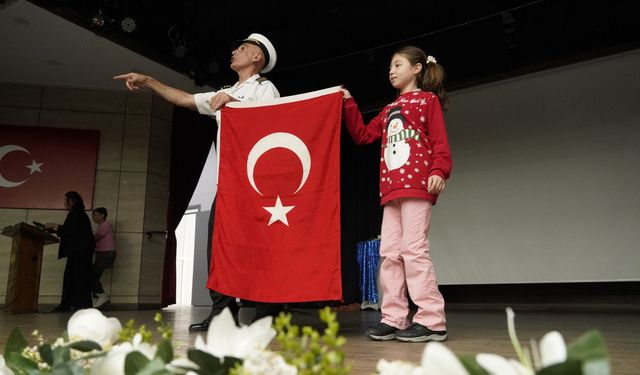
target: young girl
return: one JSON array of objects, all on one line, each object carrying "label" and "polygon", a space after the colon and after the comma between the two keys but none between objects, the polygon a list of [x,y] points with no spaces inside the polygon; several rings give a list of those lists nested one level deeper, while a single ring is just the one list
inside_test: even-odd
[{"label": "young girl", "polygon": [[[382,290],[381,322],[367,330],[367,336],[375,340],[389,340],[396,339],[409,342],[444,341],[447,337],[443,298],[439,291],[434,267],[430,256],[428,234],[432,206],[444,188],[452,167],[450,151],[442,114],[442,107],[446,105],[447,97],[443,89],[444,71],[435,59],[416,47],[408,46],[398,50],[392,57],[389,73],[390,84],[399,91],[399,96],[365,126],[357,105],[347,90],[342,90],[344,96],[343,117],[348,130],[357,144],[367,144],[382,138],[380,165],[380,189],[381,203],[384,207],[381,234],[380,256],[385,257],[380,269],[380,282]],[[418,308],[411,323],[408,319],[409,309],[407,292]]]}]

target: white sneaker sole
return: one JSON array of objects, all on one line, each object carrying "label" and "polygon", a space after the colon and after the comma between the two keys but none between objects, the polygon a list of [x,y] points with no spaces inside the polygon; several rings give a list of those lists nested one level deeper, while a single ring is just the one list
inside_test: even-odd
[{"label": "white sneaker sole", "polygon": [[395,334],[391,334],[383,336],[372,335],[368,333],[367,332],[367,337],[368,337],[373,340],[378,341],[388,341],[393,340],[397,338]]},{"label": "white sneaker sole", "polygon": [[447,340],[447,335],[433,334],[426,336],[410,337],[406,337],[396,336],[396,339],[400,341],[407,342],[425,342],[434,341],[441,342]]}]

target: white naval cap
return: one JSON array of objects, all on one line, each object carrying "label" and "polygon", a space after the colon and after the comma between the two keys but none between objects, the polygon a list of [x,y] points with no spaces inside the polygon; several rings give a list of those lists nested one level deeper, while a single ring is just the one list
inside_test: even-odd
[{"label": "white naval cap", "polygon": [[262,50],[265,60],[265,65],[261,72],[262,73],[266,73],[270,71],[274,68],[276,63],[277,57],[276,51],[273,45],[266,37],[261,34],[257,33],[251,33],[246,39],[234,41],[232,44],[232,49],[234,50],[244,43],[248,43],[253,44],[257,46]]}]

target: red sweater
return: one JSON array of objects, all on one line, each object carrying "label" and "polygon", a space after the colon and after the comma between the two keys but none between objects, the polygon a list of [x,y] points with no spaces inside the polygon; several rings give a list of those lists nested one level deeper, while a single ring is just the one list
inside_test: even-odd
[{"label": "red sweater", "polygon": [[365,126],[362,116],[355,101],[351,98],[345,101],[343,107],[343,116],[346,126],[356,144],[368,144],[382,138],[380,165],[380,193],[382,205],[397,198],[424,198],[435,204],[438,196],[427,192],[427,184],[429,176],[438,175],[445,180],[449,178],[452,167],[451,155],[440,103],[436,95],[430,92],[420,91],[413,91],[401,95],[393,102],[384,107],[380,113]]}]

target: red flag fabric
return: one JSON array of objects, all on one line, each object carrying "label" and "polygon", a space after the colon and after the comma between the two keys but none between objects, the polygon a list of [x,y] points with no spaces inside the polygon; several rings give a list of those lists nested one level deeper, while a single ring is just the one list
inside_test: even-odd
[{"label": "red flag fabric", "polygon": [[342,97],[337,87],[311,93],[256,103],[234,103],[222,109],[219,138],[219,172],[210,275],[206,286],[223,294],[259,302],[298,302],[342,299],[340,257],[340,132]]},{"label": "red flag fabric", "polygon": [[81,194],[87,208],[92,208],[98,147],[99,132],[94,130],[63,129],[57,128],[0,125],[0,207],[15,208],[64,209],[64,194],[69,191],[76,191]]}]

